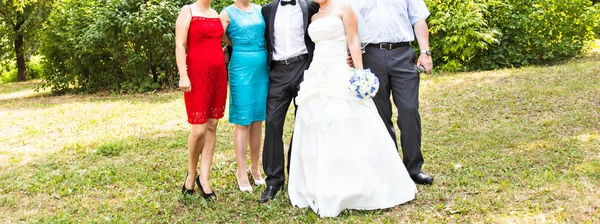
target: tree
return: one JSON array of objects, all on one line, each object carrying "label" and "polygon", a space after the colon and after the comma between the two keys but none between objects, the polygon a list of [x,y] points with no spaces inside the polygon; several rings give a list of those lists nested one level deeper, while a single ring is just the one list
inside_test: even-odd
[{"label": "tree", "polygon": [[36,34],[41,29],[44,22],[50,13],[55,0],[0,0],[0,23],[3,27],[0,30],[2,35],[11,39],[17,63],[18,72],[17,81],[26,81],[27,79],[25,52],[25,40],[30,41]]}]

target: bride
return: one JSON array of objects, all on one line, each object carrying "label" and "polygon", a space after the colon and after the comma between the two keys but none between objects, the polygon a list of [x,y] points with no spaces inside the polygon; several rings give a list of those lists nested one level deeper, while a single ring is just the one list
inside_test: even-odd
[{"label": "bride", "polygon": [[332,0],[315,0],[320,6],[319,12],[313,16],[308,31],[311,38],[316,44],[313,61],[304,75],[296,101],[298,107],[294,128],[289,175],[288,192],[292,204],[301,208],[309,206],[322,217],[335,217],[344,209],[362,209],[366,210],[388,208],[413,200],[417,190],[400,158],[383,122],[379,116],[374,103],[369,99],[359,99],[348,88],[350,74],[355,71],[346,64],[348,48],[357,70],[363,68],[361,51],[358,34],[358,19],[351,6]]}]

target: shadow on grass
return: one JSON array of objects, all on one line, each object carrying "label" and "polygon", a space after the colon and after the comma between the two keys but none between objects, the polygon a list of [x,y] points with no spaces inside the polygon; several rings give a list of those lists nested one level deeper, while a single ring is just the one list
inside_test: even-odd
[{"label": "shadow on grass", "polygon": [[26,90],[34,90],[37,85],[42,81],[39,80],[30,80],[32,81],[22,82],[4,83],[0,83],[0,94],[3,94],[15,92]]},{"label": "shadow on grass", "polygon": [[20,109],[32,109],[53,107],[65,104],[76,103],[101,103],[105,102],[126,101],[131,104],[146,103],[165,103],[170,102],[179,98],[183,98],[183,94],[178,91],[170,89],[162,91],[134,94],[122,94],[124,95],[106,93],[92,94],[76,94],[54,95],[48,91],[34,92],[35,82],[0,84],[0,105],[14,106]]}]

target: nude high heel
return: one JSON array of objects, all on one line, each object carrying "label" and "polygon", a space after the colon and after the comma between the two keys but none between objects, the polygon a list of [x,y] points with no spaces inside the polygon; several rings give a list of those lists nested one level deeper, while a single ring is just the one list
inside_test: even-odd
[{"label": "nude high heel", "polygon": [[[248,174],[249,172],[251,177],[252,175],[254,182],[254,184],[258,186],[261,185],[266,185],[266,183],[264,179],[263,180],[261,176],[261,179],[255,179],[255,178],[251,170],[252,169],[248,169]],[[260,173],[259,174],[260,176]]]},{"label": "nude high heel", "polygon": [[239,176],[236,172],[236,177],[240,191],[245,192],[251,192],[249,193],[253,192],[253,189],[251,185],[245,187],[240,185]]}]

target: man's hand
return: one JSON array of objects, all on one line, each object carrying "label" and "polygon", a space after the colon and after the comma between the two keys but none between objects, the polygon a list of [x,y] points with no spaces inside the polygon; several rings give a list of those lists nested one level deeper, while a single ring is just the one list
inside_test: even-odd
[{"label": "man's hand", "polygon": [[417,62],[417,66],[423,65],[423,66],[425,69],[427,74],[430,74],[433,67],[432,57],[430,55],[424,54],[420,54],[420,55]]},{"label": "man's hand", "polygon": [[352,68],[354,68],[354,63],[351,56],[349,49],[347,53],[348,55],[348,56],[346,60],[348,66]]}]

